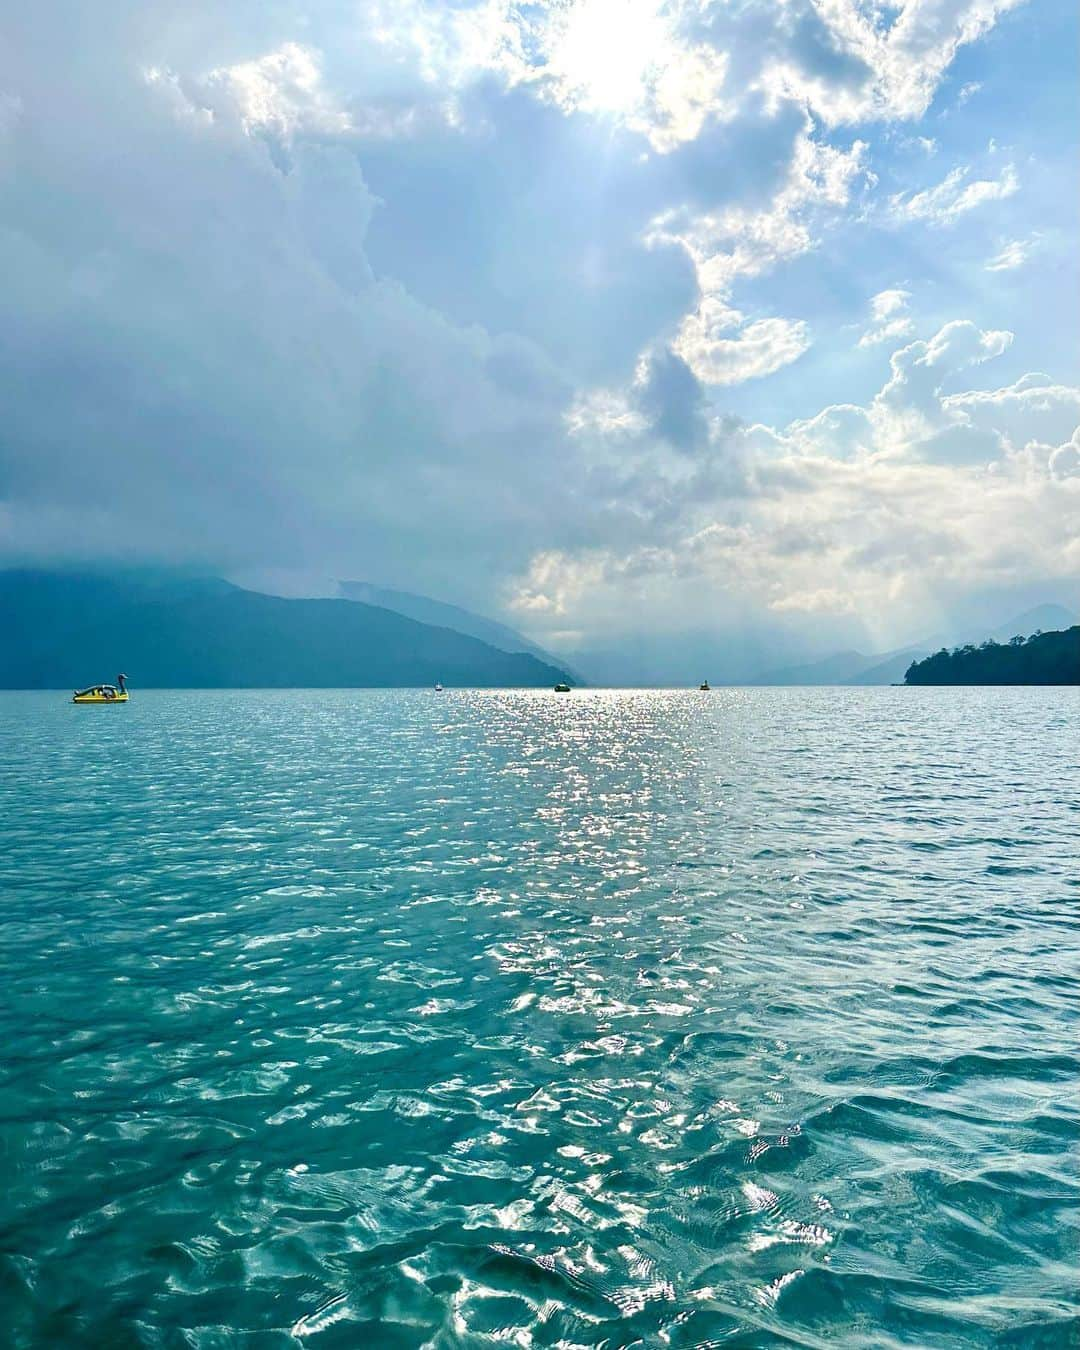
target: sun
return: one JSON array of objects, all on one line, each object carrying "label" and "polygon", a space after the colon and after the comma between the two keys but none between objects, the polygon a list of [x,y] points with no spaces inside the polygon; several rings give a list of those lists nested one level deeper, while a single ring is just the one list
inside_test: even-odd
[{"label": "sun", "polygon": [[658,5],[645,0],[578,0],[565,14],[553,33],[548,67],[575,106],[598,112],[625,114],[634,111],[646,97],[650,79],[663,64],[672,38]]}]

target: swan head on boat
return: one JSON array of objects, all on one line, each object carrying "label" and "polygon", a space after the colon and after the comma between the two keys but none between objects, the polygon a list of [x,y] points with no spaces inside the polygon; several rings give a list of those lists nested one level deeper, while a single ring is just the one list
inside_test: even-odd
[{"label": "swan head on boat", "polygon": [[74,690],[72,698],[73,703],[101,704],[116,703],[126,703],[129,696],[126,689],[126,675],[119,675],[117,685],[109,684],[100,684]]}]

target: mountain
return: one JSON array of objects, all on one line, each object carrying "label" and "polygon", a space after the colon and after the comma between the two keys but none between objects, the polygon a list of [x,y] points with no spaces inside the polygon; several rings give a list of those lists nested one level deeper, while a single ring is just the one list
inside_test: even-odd
[{"label": "mountain", "polygon": [[989,640],[979,646],[969,645],[949,651],[943,650],[911,665],[904,678],[907,685],[1080,685],[1080,625],[1063,631],[1045,632],[1024,639],[1019,636],[1004,644]]},{"label": "mountain", "polygon": [[882,656],[873,664],[868,665],[852,677],[841,682],[847,685],[872,686],[877,685],[889,685],[902,682],[906,671],[913,661],[917,660],[928,654],[929,647],[909,647],[896,652]]},{"label": "mountain", "polygon": [[571,658],[591,685],[605,687],[667,687],[695,689],[703,678],[715,685],[740,685],[763,682],[762,672],[806,660],[807,645],[798,635],[792,636],[767,620],[760,624],[756,619],[736,621],[721,630],[693,630],[657,631],[648,625],[600,645],[584,645],[574,648]]},{"label": "mountain", "polygon": [[558,659],[511,628],[458,606],[408,592],[357,581],[341,581],[338,585],[342,598],[384,608],[426,624],[449,629],[475,638],[505,652],[525,652],[548,664],[558,664]]},{"label": "mountain", "polygon": [[246,591],[222,581],[116,575],[20,571],[0,574],[0,629],[7,638],[0,652],[0,688],[72,688],[126,670],[133,687],[340,687],[427,686],[439,681],[456,686],[548,686],[569,678],[563,669],[524,652],[510,653],[462,633],[423,623],[386,609],[356,601],[284,599]]},{"label": "mountain", "polygon": [[909,647],[897,652],[869,656],[853,650],[835,653],[818,661],[771,670],[754,677],[750,684],[775,686],[798,685],[870,685],[889,684],[901,681],[906,670],[913,660],[926,654],[929,649],[925,647],[913,648]]},{"label": "mountain", "polygon": [[765,672],[748,682],[755,685],[770,686],[813,685],[831,685],[843,683],[850,677],[865,668],[871,659],[856,651],[843,651],[814,662],[788,666]]},{"label": "mountain", "polygon": [[[759,685],[885,685],[903,682],[905,673],[913,661],[918,661],[941,648],[976,643],[987,637],[984,632],[972,633],[966,630],[949,637],[939,634],[896,650],[866,657],[855,651],[842,651],[815,662],[768,671],[753,678],[752,683]],[[989,636],[991,641],[1008,642],[1016,635],[1027,636],[1039,631],[1067,629],[1077,622],[1077,616],[1060,604],[1044,604],[1025,611],[996,628]]]},{"label": "mountain", "polygon": [[1007,643],[1015,636],[1029,636],[1039,632],[1065,631],[1080,622],[1080,617],[1063,606],[1056,604],[1043,604],[1027,610],[987,634],[968,633],[962,638],[956,640],[957,645],[963,645],[969,642],[976,642],[984,638],[1001,643]]}]

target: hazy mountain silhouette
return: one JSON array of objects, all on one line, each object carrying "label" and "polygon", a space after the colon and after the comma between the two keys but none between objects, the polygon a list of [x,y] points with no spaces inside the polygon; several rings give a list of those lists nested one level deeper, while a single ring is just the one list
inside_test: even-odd
[{"label": "hazy mountain silhouette", "polygon": [[816,661],[782,667],[764,672],[747,682],[756,685],[794,686],[805,685],[864,685],[887,684],[901,680],[912,660],[927,653],[930,647],[904,647],[898,651],[868,655],[852,650],[835,653]]},{"label": "hazy mountain silhouette", "polygon": [[387,609],[427,624],[445,628],[474,637],[498,649],[508,652],[527,652],[543,662],[567,669],[565,663],[512,628],[463,608],[425,596],[357,581],[340,581],[339,586],[341,597]]},{"label": "hazy mountain silhouette", "polygon": [[868,665],[851,677],[844,680],[842,684],[863,686],[886,685],[902,682],[905,673],[912,662],[928,654],[929,647],[905,647],[899,651],[882,655],[875,659],[875,663]]},{"label": "hazy mountain silhouette", "polygon": [[827,685],[843,683],[850,676],[862,670],[872,658],[853,650],[832,654],[819,660],[768,670],[748,683],[765,686]]},{"label": "hazy mountain silhouette", "polygon": [[984,640],[1008,642],[1015,636],[1027,637],[1039,632],[1065,631],[1080,622],[1080,616],[1059,604],[1043,604],[1027,610],[987,633],[971,631],[954,639],[954,646]]},{"label": "hazy mountain silhouette", "polygon": [[126,671],[133,687],[366,687],[443,684],[463,686],[548,686],[568,678],[566,671],[524,652],[509,653],[463,633],[423,623],[386,609],[352,600],[288,600],[243,590],[221,581],[134,574],[87,574],[32,571],[0,572],[0,625],[7,639],[0,654],[0,688],[70,688]]},{"label": "hazy mountain silhouette", "polygon": [[867,656],[855,651],[837,652],[817,661],[770,670],[754,677],[751,683],[758,685],[884,685],[902,682],[913,661],[918,661],[941,649],[989,640],[1005,642],[1018,635],[1026,637],[1039,631],[1067,629],[1077,622],[1077,616],[1062,605],[1044,604],[1025,611],[997,627],[988,635],[983,631],[976,633],[966,630],[948,635],[940,633],[893,651]]}]

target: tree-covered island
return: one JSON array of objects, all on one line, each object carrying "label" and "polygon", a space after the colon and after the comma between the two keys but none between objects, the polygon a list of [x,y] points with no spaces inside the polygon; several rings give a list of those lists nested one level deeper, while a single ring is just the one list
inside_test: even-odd
[{"label": "tree-covered island", "polygon": [[1039,632],[1027,638],[1016,636],[1005,644],[989,640],[979,645],[970,644],[950,650],[943,649],[921,660],[913,662],[904,675],[906,685],[1080,685],[1080,624],[1063,631]]}]

